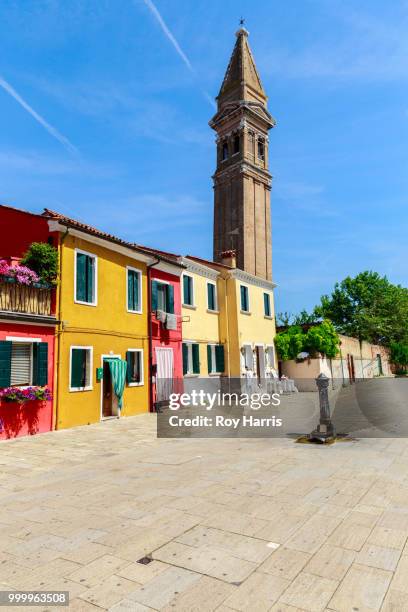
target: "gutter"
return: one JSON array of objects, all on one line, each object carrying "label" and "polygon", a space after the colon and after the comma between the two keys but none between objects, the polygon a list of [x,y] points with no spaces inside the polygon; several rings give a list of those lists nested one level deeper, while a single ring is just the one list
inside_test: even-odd
[{"label": "gutter", "polygon": [[58,429],[60,382],[61,378],[59,373],[60,367],[61,343],[60,339],[63,329],[63,323],[61,319],[62,308],[61,305],[62,283],[63,244],[69,232],[69,228],[66,227],[65,232],[61,237],[59,241],[59,274],[57,291],[58,303],[58,318],[59,328],[56,335],[57,343],[57,358],[54,373],[54,396],[55,400],[54,404],[53,417],[54,421],[52,425],[52,430]]},{"label": "gutter", "polygon": [[148,304],[148,357],[149,361],[148,363],[149,383],[148,387],[149,393],[149,412],[156,412],[153,408],[153,382],[152,378],[153,360],[152,327],[151,293],[151,269],[156,266],[161,262],[161,258],[157,258],[156,261],[151,264],[147,265],[147,282],[148,286],[147,290]]}]

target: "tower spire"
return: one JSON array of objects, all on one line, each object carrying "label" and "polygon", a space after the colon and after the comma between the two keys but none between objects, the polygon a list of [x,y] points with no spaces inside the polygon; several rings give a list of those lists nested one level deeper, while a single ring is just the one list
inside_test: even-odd
[{"label": "tower spire", "polygon": [[214,261],[222,261],[222,253],[232,248],[236,249],[238,268],[245,271],[268,280],[272,279],[271,258],[272,247],[271,242],[270,197],[271,179],[268,160],[269,152],[268,130],[276,124],[267,108],[267,98],[248,43],[248,33],[241,19],[233,51],[217,98],[218,106],[216,114],[210,121],[210,126],[217,132],[217,165],[214,178]]},{"label": "tower spire", "polygon": [[223,105],[231,101],[251,101],[260,103],[266,106],[267,97],[263,88],[248,41],[249,32],[244,26],[244,21],[241,17],[240,23],[240,27],[236,33],[237,38],[222,84],[217,98],[219,110]]}]

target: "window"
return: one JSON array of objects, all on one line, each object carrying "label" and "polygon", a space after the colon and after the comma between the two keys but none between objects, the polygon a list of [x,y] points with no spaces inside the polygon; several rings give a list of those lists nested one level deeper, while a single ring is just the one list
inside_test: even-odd
[{"label": "window", "polygon": [[235,135],[234,137],[233,144],[233,154],[236,154],[240,152],[240,137],[239,135]]},{"label": "window", "polygon": [[144,384],[143,375],[143,349],[130,349],[126,352],[127,370],[127,382],[129,386],[138,386]]},{"label": "window", "polygon": [[228,159],[228,143],[226,140],[222,145],[222,161],[224,161]]},{"label": "window", "polygon": [[97,260],[96,256],[82,251],[76,250],[75,279],[75,301],[83,304],[96,305],[97,299],[97,289],[96,285],[97,281]]},{"label": "window", "polygon": [[183,374],[200,374],[199,348],[199,343],[183,342],[182,346],[183,360]]},{"label": "window", "polygon": [[257,146],[258,154],[258,158],[262,160],[264,160],[265,154],[265,144],[263,139],[262,138],[258,138],[258,148]]},{"label": "window", "polygon": [[152,280],[152,310],[155,311],[161,310],[170,314],[174,314],[174,289],[173,285],[156,280]]},{"label": "window", "polygon": [[183,303],[184,305],[193,306],[194,304],[193,282],[193,278],[191,276],[184,274],[183,277]]},{"label": "window", "polygon": [[245,370],[249,370],[252,371],[254,366],[254,359],[253,350],[251,345],[244,345],[241,349],[242,359],[242,363]]},{"label": "window", "polygon": [[12,343],[11,352],[11,363],[10,380],[11,386],[28,386],[32,384],[32,343]]},{"label": "window", "polygon": [[253,159],[254,156],[254,148],[255,136],[254,132],[250,131],[248,133],[248,150]]},{"label": "window", "polygon": [[270,345],[266,347],[266,364],[268,368],[275,368],[275,350],[273,345]]},{"label": "window", "polygon": [[71,347],[70,364],[70,391],[83,391],[92,389],[92,347],[81,347],[77,346],[75,347]]},{"label": "window", "polygon": [[141,313],[142,308],[141,303],[141,271],[128,267],[127,270],[127,311],[134,313]]},{"label": "window", "polygon": [[219,373],[219,374],[223,373],[225,368],[224,357],[224,345],[207,345],[207,350],[208,372],[210,374]]},{"label": "window", "polygon": [[271,305],[270,294],[266,293],[264,293],[264,313],[265,317],[271,317]]},{"label": "window", "polygon": [[240,287],[241,307],[241,311],[244,312],[249,312],[249,291],[247,286],[241,285]]},{"label": "window", "polygon": [[45,386],[48,382],[48,344],[39,340],[33,340],[29,338],[10,338],[0,342],[0,388],[12,386]]},{"label": "window", "polygon": [[208,282],[207,285],[207,304],[208,310],[215,311],[217,311],[218,307],[217,302],[217,295],[216,286],[214,283]]}]

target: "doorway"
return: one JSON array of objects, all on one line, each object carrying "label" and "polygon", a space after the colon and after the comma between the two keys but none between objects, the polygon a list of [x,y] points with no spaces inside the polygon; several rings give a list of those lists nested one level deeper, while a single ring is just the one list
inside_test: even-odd
[{"label": "doorway", "polygon": [[102,419],[118,417],[120,413],[118,405],[118,399],[113,388],[113,382],[109,364],[109,360],[116,359],[120,359],[120,356],[116,355],[110,355],[108,356],[102,356],[102,361],[103,375],[101,388],[102,400],[102,406],[101,415]]},{"label": "doorway", "polygon": [[379,376],[383,376],[383,371],[381,355],[377,353],[378,374]]},{"label": "doorway", "polygon": [[349,379],[351,384],[355,382],[355,372],[354,357],[348,353],[347,358],[349,374]]},{"label": "doorway", "polygon": [[160,409],[163,406],[168,405],[170,396],[173,392],[174,378],[174,357],[172,348],[164,347],[156,347],[155,349],[157,369],[156,370],[156,408]]},{"label": "doorway", "polygon": [[265,352],[264,347],[260,345],[256,345],[256,370],[258,382],[258,385],[263,385],[265,378]]}]

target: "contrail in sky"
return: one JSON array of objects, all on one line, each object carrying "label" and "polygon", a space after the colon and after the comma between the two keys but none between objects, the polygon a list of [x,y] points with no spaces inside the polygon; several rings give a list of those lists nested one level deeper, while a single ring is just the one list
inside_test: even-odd
[{"label": "contrail in sky", "polygon": [[56,139],[71,153],[78,154],[78,149],[64,136],[55,128],[51,125],[30,106],[16,91],[9,83],[0,76],[0,86],[24,108],[28,113],[52,135]]},{"label": "contrail in sky", "polygon": [[[152,0],[143,0],[145,4],[149,9],[155,18],[158,22],[164,33],[175,49],[177,53],[189,70],[195,78],[198,77],[190,61],[186,55],[181,48],[178,42],[172,33],[155,5]],[[211,97],[206,91],[199,87],[201,92],[214,108],[215,104]]]}]

